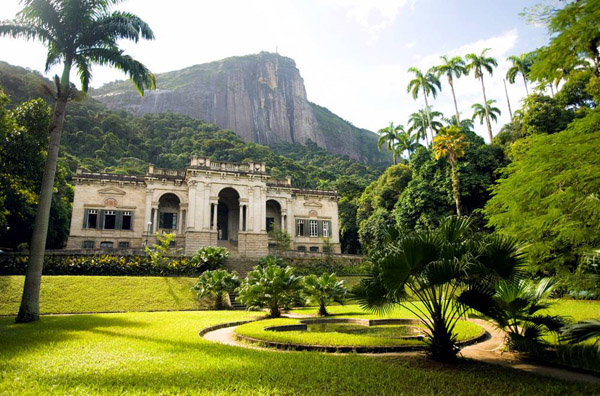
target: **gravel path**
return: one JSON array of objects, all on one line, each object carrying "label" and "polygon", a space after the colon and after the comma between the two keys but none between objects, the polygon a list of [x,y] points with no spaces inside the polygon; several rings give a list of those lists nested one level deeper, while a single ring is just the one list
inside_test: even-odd
[{"label": "gravel path", "polygon": [[[489,339],[480,343],[466,347],[461,350],[461,355],[466,358],[486,363],[498,365],[550,377],[571,381],[583,382],[600,386],[600,378],[595,376],[558,368],[543,366],[525,362],[516,355],[509,352],[502,352],[504,344],[504,336],[502,332],[487,321],[473,319],[473,321],[486,330],[490,335]],[[235,330],[238,326],[232,326],[209,332],[204,335],[204,338],[210,341],[232,346],[258,350],[266,350],[274,352],[287,353],[292,353],[295,351],[287,351],[279,349],[262,347],[238,341],[235,336]],[[400,356],[413,355],[421,352],[403,352],[399,353],[364,354],[370,356]],[[291,315],[287,317],[308,317],[305,315]]]}]

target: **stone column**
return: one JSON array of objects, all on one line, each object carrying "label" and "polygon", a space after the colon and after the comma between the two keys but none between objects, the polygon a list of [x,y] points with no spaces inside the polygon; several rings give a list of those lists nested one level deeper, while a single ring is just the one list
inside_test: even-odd
[{"label": "stone column", "polygon": [[189,182],[189,188],[188,197],[189,201],[188,210],[188,216],[187,227],[193,229],[195,228],[196,200],[197,183],[194,179]]},{"label": "stone column", "polygon": [[261,216],[260,222],[261,226],[261,229],[260,227],[261,232],[266,232],[266,188],[261,188],[260,210]]},{"label": "stone column", "polygon": [[210,230],[211,228],[211,220],[212,204],[210,201],[210,184],[206,183],[204,187],[205,187],[204,194],[203,207],[200,209],[204,211],[204,220],[202,228],[206,230]]},{"label": "stone column", "polygon": [[212,230],[216,231],[217,230],[218,214],[218,203],[213,203],[213,223]]},{"label": "stone column", "polygon": [[195,230],[202,230],[204,222],[205,212],[204,207],[208,204],[204,197],[205,193],[205,182],[198,182],[198,186],[196,190],[195,219],[196,217],[195,224]]},{"label": "stone column", "polygon": [[158,205],[155,205],[154,210],[154,217],[152,227],[152,231],[154,232],[158,232],[159,226],[159,220],[158,222],[159,216],[158,209]]},{"label": "stone column", "polygon": [[281,220],[280,232],[281,231],[285,231],[285,214],[283,213],[280,214]]},{"label": "stone column", "polygon": [[241,204],[239,206],[239,231],[245,231],[243,225],[243,210],[244,206],[245,205]]},{"label": "stone column", "polygon": [[146,196],[145,213],[143,229],[143,234],[147,234],[149,232],[149,228],[148,223],[153,221],[152,220],[152,199],[153,191],[152,189],[148,189],[147,191],[146,189]]}]

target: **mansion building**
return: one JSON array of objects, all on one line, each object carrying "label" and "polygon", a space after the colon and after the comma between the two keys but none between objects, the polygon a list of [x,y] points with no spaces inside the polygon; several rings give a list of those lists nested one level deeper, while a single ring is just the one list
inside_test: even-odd
[{"label": "mansion building", "polygon": [[78,170],[74,176],[75,194],[67,249],[133,249],[156,243],[156,233],[176,233],[175,248],[181,248],[186,255],[193,255],[199,248],[207,246],[224,246],[235,256],[259,257],[269,254],[269,246],[274,243],[267,233],[273,229],[286,231],[291,237],[291,250],[321,253],[328,248],[334,253],[340,253],[337,193],[333,191],[311,190],[294,188],[289,180],[273,180],[266,172],[265,162],[241,164],[211,161],[207,158],[192,157],[189,167],[183,170],[158,169],[151,164],[145,176],[87,173]]}]

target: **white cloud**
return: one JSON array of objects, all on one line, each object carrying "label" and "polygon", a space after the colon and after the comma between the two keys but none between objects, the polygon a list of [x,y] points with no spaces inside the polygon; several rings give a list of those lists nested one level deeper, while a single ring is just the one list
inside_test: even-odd
[{"label": "white cloud", "polygon": [[374,41],[378,39],[381,32],[387,27],[394,22],[402,8],[409,4],[411,10],[414,9],[415,0],[320,0],[320,2],[337,6],[347,9],[346,14],[347,18],[359,25],[369,36],[369,41]]}]

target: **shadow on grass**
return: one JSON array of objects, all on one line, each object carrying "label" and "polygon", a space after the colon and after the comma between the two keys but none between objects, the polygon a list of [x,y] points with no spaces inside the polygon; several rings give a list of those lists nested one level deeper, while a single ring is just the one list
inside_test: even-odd
[{"label": "shadow on grass", "polygon": [[41,320],[36,322],[23,324],[15,324],[13,317],[0,318],[0,356],[11,357],[42,344],[54,344],[75,339],[81,337],[79,333],[94,331],[104,328],[110,327],[131,328],[148,326],[145,323],[117,316],[91,315],[73,315],[71,316],[43,316]]}]

